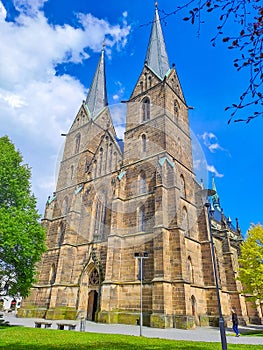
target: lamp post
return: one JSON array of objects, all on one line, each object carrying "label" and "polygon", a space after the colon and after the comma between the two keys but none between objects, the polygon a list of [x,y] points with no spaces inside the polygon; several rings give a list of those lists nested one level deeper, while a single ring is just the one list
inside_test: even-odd
[{"label": "lamp post", "polygon": [[141,254],[137,252],[134,253],[134,258],[137,259],[138,259],[139,265],[139,272],[138,277],[140,280],[140,336],[142,336],[143,317],[142,306],[142,289],[143,271],[143,260],[148,258],[148,252],[144,252]]},{"label": "lamp post", "polygon": [[211,212],[212,212],[210,203],[207,198],[212,196],[217,192],[209,189],[205,189],[200,191],[202,202],[205,207],[206,207],[208,218],[209,230],[211,249],[212,258],[214,274],[215,281],[216,287],[216,291],[218,307],[219,317],[219,325],[221,340],[222,350],[227,350],[227,343],[225,330],[224,323],[224,317],[223,319],[221,304],[219,288],[218,277],[217,265],[216,261],[214,245],[213,238],[211,223]]}]

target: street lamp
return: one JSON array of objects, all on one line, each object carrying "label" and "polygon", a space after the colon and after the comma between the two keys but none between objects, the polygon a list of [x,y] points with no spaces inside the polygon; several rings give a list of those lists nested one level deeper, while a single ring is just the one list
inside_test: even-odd
[{"label": "street lamp", "polygon": [[139,265],[139,272],[138,277],[140,280],[140,336],[142,336],[143,316],[142,307],[142,289],[143,271],[143,259],[147,259],[148,257],[148,252],[144,252],[141,254],[137,252],[134,253],[134,258],[137,259],[138,259]]},{"label": "street lamp", "polygon": [[201,196],[202,204],[206,207],[208,218],[209,230],[211,249],[212,258],[214,273],[216,288],[216,292],[218,305],[219,319],[219,325],[221,340],[222,350],[227,350],[227,343],[225,330],[224,323],[224,318],[223,318],[221,305],[219,289],[218,276],[217,265],[216,260],[215,253],[211,223],[211,219],[212,209],[209,201],[208,200],[209,197],[213,196],[216,192],[216,191],[209,189],[204,189],[199,192]]}]

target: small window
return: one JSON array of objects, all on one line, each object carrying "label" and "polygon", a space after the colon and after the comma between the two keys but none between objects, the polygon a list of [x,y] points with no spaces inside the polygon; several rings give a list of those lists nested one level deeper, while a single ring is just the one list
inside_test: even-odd
[{"label": "small window", "polygon": [[80,134],[77,134],[75,140],[75,153],[78,153],[80,148],[80,144],[81,136]]},{"label": "small window", "polygon": [[144,171],[141,171],[139,177],[139,192],[140,194],[145,193],[146,193],[146,176]]},{"label": "small window", "polygon": [[177,101],[174,101],[174,116],[176,121],[178,121],[179,113],[179,106]]},{"label": "small window", "polygon": [[59,227],[58,238],[58,245],[61,246],[59,245],[63,244],[65,233],[65,228],[66,228],[64,223],[62,221]]},{"label": "small window", "polygon": [[56,275],[56,271],[55,266],[56,265],[52,264],[49,277],[49,282],[50,284],[54,284],[55,283]]},{"label": "small window", "polygon": [[68,212],[68,199],[66,196],[63,202],[62,209],[62,215],[66,215]]},{"label": "small window", "polygon": [[181,197],[186,198],[186,189],[185,180],[183,175],[181,175],[180,178],[180,189]]},{"label": "small window", "polygon": [[142,152],[145,153],[146,151],[146,136],[144,133],[141,137],[142,139]]},{"label": "small window", "polygon": [[138,225],[138,230],[141,231],[145,231],[145,208],[146,207],[142,206],[139,208]]},{"label": "small window", "polygon": [[185,236],[189,237],[189,224],[188,213],[186,207],[183,207],[182,214],[182,229],[184,230],[185,234]]},{"label": "small window", "polygon": [[188,276],[190,283],[194,283],[193,272],[193,267],[191,257],[189,256],[187,260],[187,268]]},{"label": "small window", "polygon": [[142,120],[145,121],[150,120],[150,99],[147,97],[143,99],[142,104],[142,112],[143,116]]}]

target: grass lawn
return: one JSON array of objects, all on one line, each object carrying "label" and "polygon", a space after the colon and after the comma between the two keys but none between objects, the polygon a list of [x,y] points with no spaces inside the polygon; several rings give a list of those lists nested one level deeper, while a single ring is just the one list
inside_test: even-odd
[{"label": "grass lawn", "polygon": [[[0,329],[0,350],[4,349],[25,350],[68,349],[74,350],[89,349],[108,350],[112,349],[117,350],[159,350],[164,349],[171,350],[175,349],[186,350],[221,350],[221,343],[192,342],[188,341],[179,341],[131,336],[108,334],[103,334],[83,332],[44,329],[40,329],[21,327],[4,327]],[[228,350],[254,350],[263,349],[263,346],[257,345],[240,345],[228,344]]]}]

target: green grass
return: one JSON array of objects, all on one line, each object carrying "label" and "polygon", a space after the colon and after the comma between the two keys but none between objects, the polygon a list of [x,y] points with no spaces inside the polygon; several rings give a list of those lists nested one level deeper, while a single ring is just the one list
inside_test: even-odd
[{"label": "green grass", "polygon": [[[29,350],[64,349],[77,350],[85,349],[108,350],[112,349],[117,350],[159,350],[163,349],[172,350],[176,349],[185,350],[221,350],[221,343],[192,342],[188,341],[180,341],[148,338],[136,336],[130,336],[109,334],[87,333],[89,332],[64,331],[18,327],[4,327],[0,329],[0,349]],[[259,345],[240,345],[228,344],[228,350],[257,350],[263,347]]]}]

